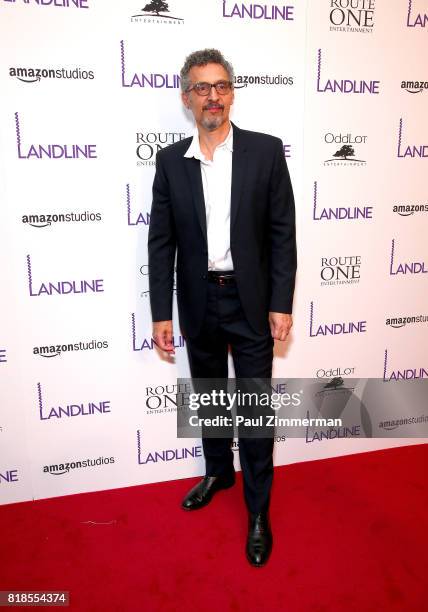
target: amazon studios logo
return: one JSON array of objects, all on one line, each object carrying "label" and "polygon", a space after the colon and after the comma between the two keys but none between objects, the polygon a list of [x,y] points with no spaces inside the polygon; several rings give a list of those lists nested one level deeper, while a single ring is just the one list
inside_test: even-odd
[{"label": "amazon studios logo", "polygon": [[81,341],[72,343],[62,344],[61,343],[57,344],[45,345],[33,347],[32,351],[33,355],[45,358],[51,358],[60,356],[65,353],[71,353],[73,352],[78,353],[84,351],[107,349],[109,345],[107,340],[99,340],[93,339],[90,341]]},{"label": "amazon studios logo", "polygon": [[364,205],[351,207],[349,206],[344,206],[332,208],[330,207],[324,208],[318,207],[318,184],[316,180],[314,183],[313,198],[313,221],[327,221],[336,220],[340,221],[351,220],[367,220],[373,218],[373,206]]},{"label": "amazon studios logo", "polygon": [[169,145],[184,139],[187,135],[182,132],[150,131],[136,132],[136,141],[137,145],[136,150],[137,162],[137,166],[155,166],[155,158],[158,151]]},{"label": "amazon studios logo", "polygon": [[367,331],[367,320],[344,322],[330,322],[326,324],[314,324],[314,302],[310,302],[310,309],[309,332],[309,337],[325,336],[334,336],[347,334],[364,333]]},{"label": "amazon studios logo", "polygon": [[97,414],[105,414],[111,412],[110,401],[105,400],[97,402],[91,402],[53,406],[49,408],[45,409],[43,403],[41,384],[37,383],[38,402],[39,416],[40,420],[50,420],[51,418],[60,419],[66,417],[87,416]]},{"label": "amazon studios logo", "polygon": [[424,274],[428,273],[428,264],[423,261],[415,261],[395,263],[395,254],[396,242],[393,238],[391,242],[390,265],[390,270],[389,274],[391,275]]},{"label": "amazon studios logo", "polygon": [[[141,339],[137,340],[136,325],[136,320],[135,313],[131,313],[131,328],[132,350],[134,352],[138,352],[147,350],[151,351],[155,349],[156,345],[153,339],[154,338],[144,337]],[[184,336],[178,334],[174,335],[172,339],[174,348],[183,348],[185,345],[185,340]]]},{"label": "amazon studios logo", "polygon": [[402,81],[401,84],[401,89],[403,89],[409,93],[414,94],[420,93],[424,91],[428,90],[428,81],[424,81],[422,80],[420,81],[417,80],[413,81]]},{"label": "amazon studios logo", "polygon": [[69,462],[47,465],[43,466],[43,472],[48,473],[54,475],[62,475],[66,474],[70,472],[70,470],[92,467],[111,464],[115,463],[115,457],[105,457],[101,456],[96,459],[74,460]]},{"label": "amazon studios logo", "polygon": [[332,79],[328,79],[323,82],[321,79],[322,59],[322,50],[318,49],[317,82],[316,91],[320,93],[333,93],[356,94],[379,94],[380,80],[369,80],[371,81],[344,79],[340,80]]},{"label": "amazon studios logo", "polygon": [[321,257],[321,268],[320,272],[321,282],[321,286],[334,286],[348,284],[355,284],[359,283],[360,278],[361,256],[357,255],[352,255],[348,256]]},{"label": "amazon studios logo", "polygon": [[104,292],[103,279],[54,281],[55,282],[45,281],[39,284],[34,282],[32,272],[32,267],[30,255],[27,255],[27,268],[29,293],[31,297],[38,297],[44,295],[50,296],[55,295],[65,295],[89,293],[99,293]]},{"label": "amazon studios logo", "polygon": [[35,83],[39,82],[43,79],[78,80],[93,80],[95,77],[93,70],[86,70],[79,68],[72,69],[60,68],[32,68],[10,67],[9,72],[9,76],[15,78],[20,81],[26,83]]},{"label": "amazon studios logo", "polygon": [[409,324],[422,323],[428,323],[428,315],[423,315],[411,316],[403,315],[396,317],[390,317],[385,320],[385,325],[397,329],[402,328]]},{"label": "amazon studios logo", "polygon": [[141,12],[131,16],[131,23],[154,23],[174,25],[183,25],[184,21],[183,18],[172,14],[169,8],[170,3],[168,3],[163,0],[153,0],[147,3],[141,10]]},{"label": "amazon studios logo", "polygon": [[56,213],[34,214],[23,215],[21,219],[22,223],[37,228],[51,227],[53,224],[60,223],[74,223],[97,222],[102,221],[102,214],[88,211],[86,211],[82,213],[69,212],[67,213]]},{"label": "amazon studios logo", "polygon": [[18,159],[97,159],[96,144],[33,144],[26,146],[22,143],[21,130],[18,111],[15,114],[15,121]]},{"label": "amazon studios logo", "polygon": [[143,453],[141,446],[141,430],[137,430],[137,458],[138,464],[143,465],[151,463],[166,462],[190,459],[195,459],[203,456],[202,453],[202,446],[198,445],[189,448],[185,447],[180,448],[159,450]]},{"label": "amazon studios logo", "polygon": [[424,28],[428,26],[428,13],[418,13],[417,10],[414,10],[412,5],[413,5],[414,0],[408,0],[407,27],[416,28]]},{"label": "amazon studios logo", "polygon": [[158,89],[158,88],[177,89],[180,87],[180,78],[178,74],[164,73],[135,73],[127,78],[126,72],[125,49],[125,45],[124,40],[120,41],[121,65],[121,77],[122,87],[134,87]]},{"label": "amazon studios logo", "polygon": [[402,204],[397,204],[393,205],[393,212],[403,217],[411,216],[416,213],[428,213],[428,203],[424,204],[406,204],[400,203]]},{"label": "amazon studios logo", "polygon": [[330,22],[330,31],[352,32],[363,33],[372,33],[374,24],[375,0],[330,0],[330,12],[329,16]]},{"label": "amazon studios logo", "polygon": [[354,144],[366,144],[367,140],[367,135],[357,135],[355,136],[350,133],[344,134],[334,134],[330,132],[324,135],[324,142],[330,145],[336,144],[339,148],[333,153],[332,157],[324,161],[324,166],[362,166],[366,165],[366,160],[355,158],[355,153]]},{"label": "amazon studios logo", "polygon": [[163,414],[180,411],[180,408],[186,408],[188,404],[188,396],[192,391],[190,383],[182,383],[172,384],[149,386],[145,386],[145,413],[151,415]]},{"label": "amazon studios logo", "polygon": [[279,74],[275,75],[270,75],[266,74],[260,75],[235,75],[234,82],[234,88],[237,89],[241,88],[245,88],[250,85],[290,85],[290,86],[294,84],[294,80],[293,76],[287,76]]}]

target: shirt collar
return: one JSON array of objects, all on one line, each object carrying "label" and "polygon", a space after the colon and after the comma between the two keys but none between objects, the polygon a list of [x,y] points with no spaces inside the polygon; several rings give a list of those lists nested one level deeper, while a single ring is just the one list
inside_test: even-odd
[{"label": "shirt collar", "polygon": [[[192,140],[190,145],[186,152],[185,151],[184,157],[190,158],[193,157],[201,161],[206,161],[204,156],[200,148],[199,135],[197,127],[195,127]],[[231,122],[229,132],[225,140],[216,147],[216,149],[224,147],[227,151],[232,152],[233,150],[233,128]]]}]

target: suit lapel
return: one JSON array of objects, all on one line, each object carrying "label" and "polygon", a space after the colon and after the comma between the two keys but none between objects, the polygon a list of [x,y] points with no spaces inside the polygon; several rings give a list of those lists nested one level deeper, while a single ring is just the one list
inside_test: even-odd
[{"label": "suit lapel", "polygon": [[200,161],[192,157],[193,158],[184,158],[185,165],[192,191],[193,201],[198,219],[206,242],[207,243],[206,211],[205,204],[201,172]]},{"label": "suit lapel", "polygon": [[230,230],[232,233],[233,226],[236,220],[239,205],[241,201],[242,197],[247,161],[247,156],[245,144],[243,140],[242,131],[232,122],[233,133],[232,173],[231,198],[231,207]]}]

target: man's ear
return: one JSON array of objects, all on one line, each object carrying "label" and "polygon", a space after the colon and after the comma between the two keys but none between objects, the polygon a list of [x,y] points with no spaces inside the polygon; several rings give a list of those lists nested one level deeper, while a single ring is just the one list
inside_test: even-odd
[{"label": "man's ear", "polygon": [[189,97],[187,93],[183,92],[181,94],[182,101],[184,105],[186,108],[190,108],[189,103]]}]

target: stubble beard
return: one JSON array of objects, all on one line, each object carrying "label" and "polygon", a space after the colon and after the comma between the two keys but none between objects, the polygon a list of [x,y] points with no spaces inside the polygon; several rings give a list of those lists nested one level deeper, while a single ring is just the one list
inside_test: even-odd
[{"label": "stubble beard", "polygon": [[211,118],[207,117],[203,117],[201,121],[202,126],[209,131],[213,131],[219,127],[220,127],[223,121],[223,117],[213,117]]}]

